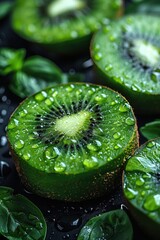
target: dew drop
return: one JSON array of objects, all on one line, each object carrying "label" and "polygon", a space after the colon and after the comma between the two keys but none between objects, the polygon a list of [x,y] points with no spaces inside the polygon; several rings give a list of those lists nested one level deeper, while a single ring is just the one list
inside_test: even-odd
[{"label": "dew drop", "polygon": [[55,224],[57,229],[62,232],[68,232],[73,230],[77,228],[81,225],[82,221],[82,218],[76,215],[69,216],[67,215],[65,216],[63,216],[57,220]]},{"label": "dew drop", "polygon": [[116,132],[113,136],[114,139],[119,139],[121,135],[121,133],[120,132]]},{"label": "dew drop", "polygon": [[120,105],[119,110],[119,111],[123,113],[124,112],[128,112],[130,108],[130,107],[126,102],[124,105]]},{"label": "dew drop", "polygon": [[160,81],[160,72],[156,72],[156,71],[152,73],[151,76],[151,80],[156,83],[159,81]]},{"label": "dew drop", "polygon": [[17,143],[16,141],[14,145],[16,149],[22,149],[24,146],[24,141],[22,140],[18,140]]},{"label": "dew drop", "polygon": [[83,161],[83,165],[88,168],[92,168],[98,165],[98,161],[97,158],[93,157],[90,159],[86,159]]},{"label": "dew drop", "polygon": [[114,150],[115,148],[117,150],[122,148],[123,147],[119,144],[118,144],[114,146]]},{"label": "dew drop", "polygon": [[151,141],[148,143],[147,142],[147,147],[149,148],[153,148],[151,147],[155,146],[155,142]]},{"label": "dew drop", "polygon": [[95,99],[95,101],[100,102],[104,99],[103,98],[99,96],[96,96]]},{"label": "dew drop", "polygon": [[46,149],[44,153],[46,158],[48,159],[52,159],[58,157],[56,156],[60,155],[59,150],[56,148],[55,148],[50,147]]},{"label": "dew drop", "polygon": [[52,105],[52,101],[50,99],[46,99],[45,102],[45,103],[47,106],[51,106]]},{"label": "dew drop", "polygon": [[0,161],[0,178],[2,178],[8,176],[11,171],[11,169],[8,163],[3,161]]},{"label": "dew drop", "polygon": [[15,119],[13,119],[13,120],[9,122],[8,127],[7,125],[8,130],[13,129],[17,126],[18,126],[19,121]]},{"label": "dew drop", "polygon": [[19,112],[19,114],[21,117],[25,117],[27,114],[28,113],[27,110],[24,109],[23,111]]},{"label": "dew drop", "polygon": [[33,144],[32,147],[34,149],[36,149],[40,146],[37,144]]},{"label": "dew drop", "polygon": [[29,153],[25,153],[24,155],[23,153],[23,157],[25,160],[29,160],[31,157],[31,155]]},{"label": "dew drop", "polygon": [[111,71],[113,67],[112,64],[107,65],[105,67],[105,71],[107,72]]},{"label": "dew drop", "polygon": [[43,101],[47,96],[47,93],[44,91],[41,92],[35,95],[35,100],[39,102]]},{"label": "dew drop", "polygon": [[94,57],[95,60],[98,61],[102,59],[102,53],[99,52],[95,54]]},{"label": "dew drop", "polygon": [[148,196],[145,201],[143,206],[144,208],[145,209],[149,211],[154,211],[158,209],[159,209],[160,205],[160,194],[157,194],[153,196],[152,195]]},{"label": "dew drop", "polygon": [[138,186],[141,186],[145,183],[144,179],[140,177],[140,179],[139,177],[136,181],[136,185]]},{"label": "dew drop", "polygon": [[63,162],[56,162],[54,168],[56,172],[60,172],[58,173],[64,172],[64,171],[66,168],[66,164]]},{"label": "dew drop", "polygon": [[125,191],[126,197],[129,199],[133,199],[137,196],[138,192],[130,188],[127,188]]},{"label": "dew drop", "polygon": [[94,151],[93,152],[98,150],[97,146],[95,146],[95,145],[90,143],[90,144],[87,145],[87,147],[90,151]]},{"label": "dew drop", "polygon": [[125,120],[125,123],[130,126],[134,125],[135,121],[133,118],[129,117]]}]

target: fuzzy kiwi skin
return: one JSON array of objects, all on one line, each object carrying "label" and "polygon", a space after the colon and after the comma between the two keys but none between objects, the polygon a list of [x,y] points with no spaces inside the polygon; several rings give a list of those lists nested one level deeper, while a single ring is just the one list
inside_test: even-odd
[{"label": "fuzzy kiwi skin", "polygon": [[[28,30],[29,28],[29,26],[24,21],[23,15],[21,14],[23,8],[23,0],[16,0],[16,3],[13,10],[12,17],[12,27],[15,32],[21,37],[26,40],[30,42],[33,47],[33,50],[38,48],[41,50],[52,52],[53,58],[56,54],[69,55],[74,55],[79,54],[83,52],[84,54],[88,49],[89,51],[89,46],[91,38],[94,32],[98,30],[100,26],[96,28],[93,23],[92,29],[86,30],[86,33],[84,33],[77,37],[73,38],[72,37],[64,39],[58,40],[56,42],[56,36],[52,37],[52,39],[48,40],[36,37],[37,33],[31,32],[30,33],[24,30],[27,25]],[[123,15],[124,9],[124,5],[123,0],[119,0],[119,1],[114,0],[113,3],[108,0],[107,1],[109,2],[105,4],[106,10],[105,12],[104,9],[100,9],[103,11],[101,18],[97,19],[97,21],[101,26],[103,23],[103,19],[107,18],[112,19],[116,19]],[[67,30],[62,28],[59,28],[58,31],[62,32]],[[22,20],[20,15],[18,19],[19,12],[22,16]],[[71,29],[70,24],[67,28]],[[72,30],[76,32],[76,28]],[[101,2],[97,4],[104,4]],[[53,31],[50,28],[49,31]],[[46,51],[45,54],[47,54]]]},{"label": "fuzzy kiwi skin", "polygon": [[118,187],[121,181],[122,173],[126,160],[133,154],[135,150],[139,145],[138,137],[137,124],[135,124],[135,128],[131,139],[128,145],[121,155],[115,160],[117,161],[113,163],[112,170],[109,170],[107,166],[103,166],[99,169],[95,169],[91,171],[75,175],[68,175],[52,173],[46,173],[34,168],[25,161],[17,156],[10,143],[9,145],[12,156],[15,162],[16,169],[20,177],[22,182],[25,186],[28,189],[36,194],[46,198],[76,202],[93,199],[109,194]]}]

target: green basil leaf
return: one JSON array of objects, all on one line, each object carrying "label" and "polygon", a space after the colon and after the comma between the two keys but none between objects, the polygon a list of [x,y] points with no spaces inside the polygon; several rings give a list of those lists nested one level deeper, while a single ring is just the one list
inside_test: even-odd
[{"label": "green basil leaf", "polygon": [[1,48],[0,51],[0,75],[6,75],[12,72],[15,72],[21,69],[22,68],[24,59],[26,52],[24,49],[18,49],[20,50],[5,48]]},{"label": "green basil leaf", "polygon": [[84,75],[80,74],[66,74],[62,73],[61,69],[51,61],[47,59],[43,58],[39,56],[33,56],[26,60],[21,71],[16,72],[10,82],[9,87],[12,92],[18,96],[22,98],[24,98],[29,96],[43,89],[56,84],[61,84],[76,81],[80,82],[83,78],[84,80]]},{"label": "green basil leaf", "polygon": [[12,2],[8,2],[4,1],[6,2],[1,2],[0,5],[0,19],[4,18],[11,10],[13,6],[13,3]]},{"label": "green basil leaf", "polygon": [[41,212],[32,202],[22,195],[18,194],[17,195],[13,195],[13,189],[6,187],[0,187],[0,234],[10,240],[44,240],[46,236],[47,227],[46,224],[45,220]]},{"label": "green basil leaf", "polygon": [[160,4],[159,0],[132,0],[131,3],[128,4],[128,7],[126,7],[125,12],[127,14],[136,14],[134,13],[149,14],[158,15],[159,17],[160,11]]},{"label": "green basil leaf", "polygon": [[106,240],[132,240],[133,238],[133,230],[132,225],[127,215],[123,210],[119,209],[120,210],[116,210],[104,213],[98,216],[91,218],[81,230],[78,236],[77,240],[97,240],[97,239],[101,240],[105,239]]},{"label": "green basil leaf", "polygon": [[160,119],[158,119],[152,122],[147,123],[143,126],[140,129],[141,134],[147,139],[149,140],[155,138],[160,137]]}]

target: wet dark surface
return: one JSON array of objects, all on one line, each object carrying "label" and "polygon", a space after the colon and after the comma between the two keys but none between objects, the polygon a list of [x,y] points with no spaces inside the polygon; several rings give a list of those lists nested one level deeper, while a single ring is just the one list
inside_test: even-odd
[{"label": "wet dark surface", "polygon": [[[14,188],[16,193],[20,193],[26,196],[38,206],[42,211],[47,222],[48,230],[46,239],[51,240],[53,239],[58,240],[65,239],[76,240],[77,235],[84,224],[92,217],[100,213],[123,207],[127,212],[129,214],[125,206],[122,195],[121,186],[117,187],[117,190],[112,194],[96,200],[79,203],[70,203],[45,199],[28,192],[22,185],[16,172],[13,160],[9,152],[5,129],[7,125],[10,116],[14,110],[22,100],[10,92],[8,88],[8,79],[1,77],[0,82],[0,185],[8,186]],[[86,81],[92,82],[94,78],[94,73],[91,61],[89,58],[89,52],[84,56],[67,58],[57,58],[53,59],[63,70],[69,72],[80,71],[84,73]],[[33,49],[31,45],[14,34],[10,28],[9,19],[5,18],[1,23],[0,38],[0,47],[27,48],[28,55],[37,54],[40,49]],[[136,225],[132,219],[134,230],[134,239],[146,239]],[[142,116],[140,117],[137,116],[139,127],[152,119],[151,117],[147,118]],[[146,141],[140,135],[140,143]],[[47,54],[42,52],[43,56]],[[0,239],[4,239],[1,236]]]}]

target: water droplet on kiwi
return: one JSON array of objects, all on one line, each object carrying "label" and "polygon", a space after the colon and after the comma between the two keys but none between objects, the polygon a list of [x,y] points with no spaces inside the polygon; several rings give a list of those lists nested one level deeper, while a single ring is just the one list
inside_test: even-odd
[{"label": "water droplet on kiwi", "polygon": [[60,155],[59,150],[58,151],[56,147],[55,149],[51,147],[48,147],[45,151],[44,153],[46,158],[48,159],[52,159],[58,157],[56,156]]},{"label": "water droplet on kiwi", "polygon": [[137,196],[138,192],[130,188],[127,188],[125,191],[126,197],[129,199],[133,199]]},{"label": "water droplet on kiwi", "polygon": [[31,155],[29,153],[25,153],[24,155],[23,153],[23,157],[25,160],[29,160],[31,157]]},{"label": "water droplet on kiwi", "polygon": [[107,65],[105,67],[105,71],[107,72],[111,71],[113,67],[112,64]]},{"label": "water droplet on kiwi", "polygon": [[147,147],[149,148],[153,148],[151,147],[155,146],[155,142],[151,141],[152,142],[147,143]]},{"label": "water droplet on kiwi", "polygon": [[26,109],[23,110],[19,112],[20,117],[25,117],[27,114],[28,113]]},{"label": "water droplet on kiwi", "polygon": [[43,101],[47,96],[47,93],[44,91],[41,92],[35,95],[35,100],[39,102]]},{"label": "water droplet on kiwi", "polygon": [[66,168],[66,164],[63,162],[56,162],[54,168],[56,172],[60,172],[58,173],[64,172],[64,171]]},{"label": "water droplet on kiwi", "polygon": [[99,52],[95,54],[94,57],[95,60],[98,61],[102,59],[102,53]]},{"label": "water droplet on kiwi", "polygon": [[119,111],[123,113],[124,112],[128,112],[130,108],[130,107],[126,102],[124,105],[120,105],[119,110]]},{"label": "water droplet on kiwi", "polygon": [[119,144],[118,144],[114,146],[114,150],[115,148],[117,150],[122,148],[123,147]]},{"label": "water droplet on kiwi", "polygon": [[52,100],[51,99],[47,99],[46,98],[45,103],[47,106],[51,106],[52,104]]},{"label": "water droplet on kiwi", "polygon": [[142,186],[145,182],[143,178],[141,177],[137,179],[136,182],[137,187],[138,186]]},{"label": "water droplet on kiwi", "polygon": [[160,81],[160,72],[155,71],[153,72],[152,72],[151,76],[151,80],[156,83]]},{"label": "water droplet on kiwi", "polygon": [[146,193],[146,191],[142,191],[141,193],[141,197],[142,195],[144,197]]},{"label": "water droplet on kiwi", "polygon": [[143,205],[144,209],[145,209],[149,211],[154,211],[160,208],[160,194],[156,194],[156,195],[151,196],[153,195],[151,195],[147,197]]},{"label": "water droplet on kiwi", "polygon": [[121,135],[121,133],[119,132],[115,132],[117,133],[113,134],[113,138],[115,139],[119,139]]},{"label": "water droplet on kiwi", "polygon": [[37,144],[33,144],[32,147],[34,149],[36,149],[40,146]]},{"label": "water droplet on kiwi", "polygon": [[97,146],[95,146],[95,145],[90,143],[90,144],[87,145],[87,147],[90,151],[94,151],[93,152],[98,150]]},{"label": "water droplet on kiwi", "polygon": [[18,140],[17,143],[16,141],[14,145],[16,149],[22,149],[24,146],[24,141],[22,140]]},{"label": "water droplet on kiwi", "polygon": [[11,121],[10,121],[7,128],[9,129],[7,130],[14,129],[17,125],[18,127],[19,121],[15,119],[14,119]]},{"label": "water droplet on kiwi", "polygon": [[95,101],[100,102],[104,99],[100,96],[96,96],[95,99]]},{"label": "water droplet on kiwi", "polygon": [[93,157],[90,159],[86,159],[83,161],[83,165],[87,168],[92,168],[98,165],[98,161],[97,158]]},{"label": "water droplet on kiwi", "polygon": [[11,169],[8,163],[3,161],[0,161],[0,178],[4,178],[4,177],[8,176],[11,171]]},{"label": "water droplet on kiwi", "polygon": [[129,117],[125,120],[125,123],[130,126],[134,125],[135,121],[133,118]]}]

